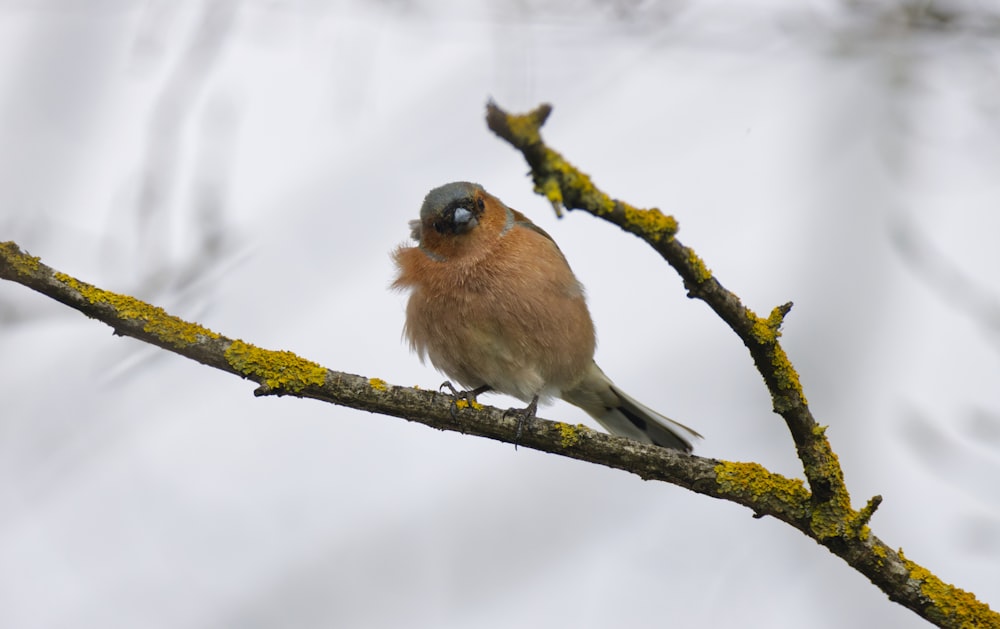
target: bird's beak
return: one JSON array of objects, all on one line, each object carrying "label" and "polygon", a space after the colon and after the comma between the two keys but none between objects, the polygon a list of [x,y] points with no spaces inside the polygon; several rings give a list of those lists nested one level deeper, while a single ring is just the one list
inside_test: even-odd
[{"label": "bird's beak", "polygon": [[465,208],[460,207],[455,209],[453,217],[453,221],[456,233],[463,233],[472,230],[478,223],[478,221],[473,213],[469,210]]}]

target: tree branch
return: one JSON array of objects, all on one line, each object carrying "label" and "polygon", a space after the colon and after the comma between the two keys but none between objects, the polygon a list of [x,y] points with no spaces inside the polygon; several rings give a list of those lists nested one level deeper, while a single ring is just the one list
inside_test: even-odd
[{"label": "tree branch", "polygon": [[755,464],[730,463],[686,454],[560,422],[535,417],[518,433],[518,420],[502,409],[464,402],[444,393],[391,385],[382,380],[330,370],[288,351],[267,350],[220,334],[196,323],[188,322],[133,297],[101,289],[45,265],[10,241],[0,243],[0,277],[26,286],[110,326],[116,335],[132,337],[185,357],[257,383],[256,396],[285,395],[319,400],[353,408],[402,418],[442,430],[475,435],[627,471],[647,480],[668,482],[713,497],[729,500],[752,508],[757,515],[770,515],[806,531],[809,519],[802,506],[809,498],[801,481],[774,474]]},{"label": "tree branch", "polygon": [[971,594],[944,583],[873,536],[867,525],[882,498],[876,496],[860,511],[853,511],[836,456],[810,413],[797,376],[778,342],[780,324],[792,305],[778,306],[764,319],[743,306],[737,296],[723,288],[696,254],[676,241],[677,222],[654,209],[642,210],[605,196],[582,174],[542,142],[539,130],[552,108],[545,105],[524,116],[511,116],[491,104],[488,119],[490,128],[522,150],[531,165],[536,187],[559,207],[587,209],[646,239],[681,275],[691,296],[706,301],[745,342],[772,395],[775,410],[786,418],[812,491],[801,481],[776,474],[755,463],[737,463],[690,455],[559,422],[534,418],[518,436],[517,420],[500,409],[469,404],[441,393],[391,385],[381,380],[330,370],[290,352],[263,349],[183,320],[145,302],[96,287],[52,269],[11,242],[0,243],[0,278],[20,283],[111,326],[117,335],[130,336],[259,384],[254,395],[292,395],[398,417],[439,429],[471,434],[630,472],[644,479],[662,481],[749,507],[756,517],[771,516],[796,528],[844,559],[896,601],[943,627],[1000,626],[1000,617]]},{"label": "tree branch", "polygon": [[553,109],[546,103],[523,115],[509,114],[491,101],[487,106],[487,124],[491,130],[522,153],[531,170],[536,192],[547,197],[559,216],[563,209],[581,209],[608,221],[644,240],[678,272],[690,297],[704,301],[738,336],[749,352],[771,396],[774,411],[783,418],[791,434],[810,489],[807,505],[802,505],[809,515],[807,528],[801,530],[855,567],[896,601],[941,626],[1000,626],[1000,617],[968,593],[940,581],[899,554],[886,555],[884,544],[871,535],[867,525],[883,498],[874,496],[860,512],[853,510],[839,462],[824,432],[810,411],[799,377],[779,341],[781,323],[792,307],[791,301],[775,307],[766,318],[756,314],[718,281],[694,250],[677,241],[678,222],[656,208],[641,209],[609,196],[595,186],[590,177],[569,163],[561,154],[544,144],[540,131]]}]

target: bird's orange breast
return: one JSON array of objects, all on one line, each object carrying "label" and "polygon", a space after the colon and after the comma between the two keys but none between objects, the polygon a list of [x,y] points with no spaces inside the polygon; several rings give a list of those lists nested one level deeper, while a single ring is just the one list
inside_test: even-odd
[{"label": "bird's orange breast", "polygon": [[[399,248],[394,256],[400,273],[393,286],[411,289],[405,332],[412,346],[441,370],[466,386],[488,385],[523,398],[526,390],[541,381],[545,387],[560,389],[573,385],[584,373],[592,361],[595,345],[594,331],[582,288],[556,245],[541,233],[520,225],[492,233],[483,228],[461,237],[469,239],[450,249],[463,254],[446,257],[435,248],[436,259],[417,247]],[[505,390],[497,382],[526,384],[517,391]]]}]

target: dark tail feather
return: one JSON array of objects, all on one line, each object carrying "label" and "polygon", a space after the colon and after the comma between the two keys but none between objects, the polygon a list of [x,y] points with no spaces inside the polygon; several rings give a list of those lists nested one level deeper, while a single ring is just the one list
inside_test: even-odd
[{"label": "dark tail feather", "polygon": [[619,412],[654,444],[663,447],[689,452],[693,450],[691,442],[685,437],[684,433],[693,438],[702,438],[699,433],[644,406],[622,392],[617,387],[611,386],[621,400],[621,404],[615,409]]}]

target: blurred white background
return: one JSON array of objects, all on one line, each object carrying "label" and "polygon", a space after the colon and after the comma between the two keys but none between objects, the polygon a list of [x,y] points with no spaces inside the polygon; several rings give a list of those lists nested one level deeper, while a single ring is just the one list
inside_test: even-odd
[{"label": "blurred white background", "polygon": [[[475,180],[552,233],[587,288],[599,335],[598,363],[635,398],[702,431],[701,455],[761,463],[783,474],[802,476],[788,436],[739,340],[702,303],[688,300],[676,274],[638,240],[578,211],[558,221],[545,200],[533,194],[522,157],[488,131],[482,118],[488,97],[514,112],[553,102],[544,137],[612,195],[677,216],[681,240],[701,254],[720,280],[760,313],[793,299],[783,338],[819,421],[827,425],[857,507],[877,492],[886,499],[871,524],[876,534],[940,576],[1000,608],[1000,254],[995,235],[1000,229],[1000,16],[973,2],[681,2],[530,0],[514,3],[418,1],[7,1],[0,1],[0,234],[56,268],[108,289],[133,294],[221,332],[273,349],[289,349],[331,368],[431,389],[444,379],[409,353],[400,338],[405,298],[386,289],[394,274],[389,259],[429,188],[454,180]],[[252,398],[252,384],[133,341],[21,286],[4,282],[0,292],[0,627],[360,627],[927,626],[821,547],[788,527],[730,504],[578,462],[310,401]],[[543,417],[590,424],[583,412],[562,403],[540,410]],[[501,408],[514,400],[483,397]]]}]

